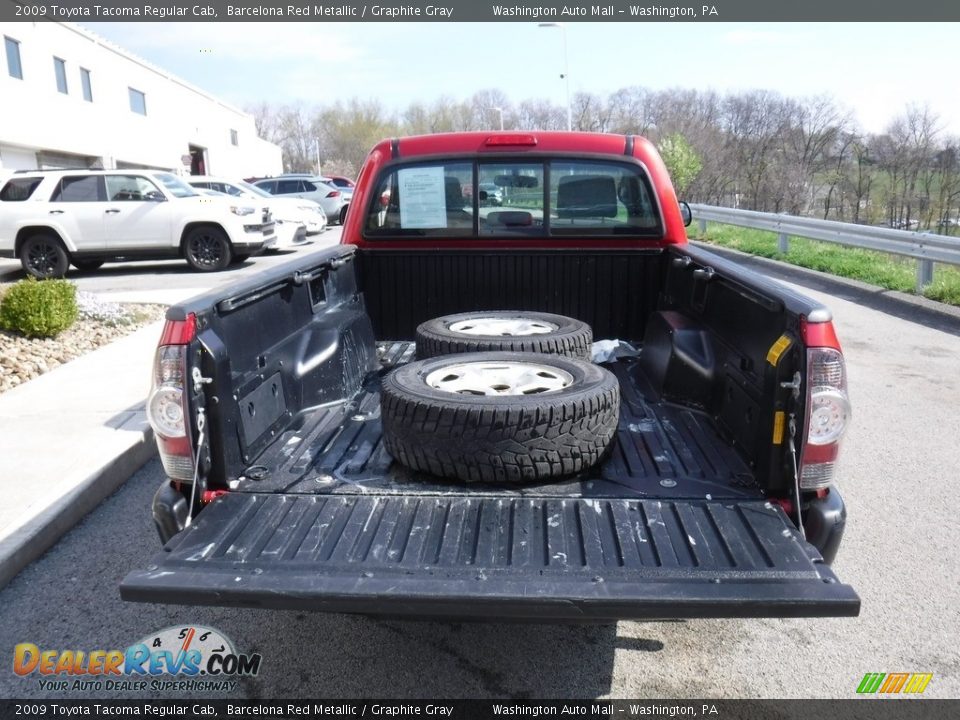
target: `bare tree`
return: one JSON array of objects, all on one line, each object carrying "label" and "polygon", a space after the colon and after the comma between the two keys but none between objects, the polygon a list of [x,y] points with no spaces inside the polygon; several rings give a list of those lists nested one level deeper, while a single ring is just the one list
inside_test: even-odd
[{"label": "bare tree", "polygon": [[246,112],[253,116],[257,136],[269,142],[277,143],[280,139],[279,128],[279,120],[277,112],[272,106],[264,101],[245,107]]},{"label": "bare tree", "polygon": [[312,128],[314,136],[320,140],[321,160],[324,165],[335,162],[340,167],[348,166],[358,169],[372,147],[385,138],[398,134],[398,123],[377,100],[360,100],[355,99],[339,102],[320,111],[314,117]]},{"label": "bare tree", "polygon": [[517,109],[518,127],[523,129],[538,130],[560,130],[566,128],[566,111],[544,99],[532,99],[521,102]]},{"label": "bare tree", "polygon": [[[952,227],[950,218],[960,219],[960,140],[943,140],[937,117],[927,108],[907,106],[882,134],[870,135],[854,130],[851,118],[828,96],[794,99],[761,90],[725,94],[675,88],[654,91],[633,85],[605,95],[580,91],[571,99],[575,128],[587,131],[642,135],[656,143],[680,136],[701,165],[698,173],[691,173],[685,196],[697,202],[802,214],[811,212],[854,222],[886,222],[899,228],[920,220],[924,226]],[[565,130],[567,110],[545,99],[529,98],[514,104],[499,88],[482,90],[463,101],[447,96],[415,102],[395,114],[374,100],[347,99],[309,111],[298,105],[278,107],[262,102],[248,107],[260,136],[281,146],[286,170],[310,170],[316,166],[318,146],[321,165],[329,172],[355,173],[376,141],[389,136],[498,128],[502,112],[504,129]]]}]

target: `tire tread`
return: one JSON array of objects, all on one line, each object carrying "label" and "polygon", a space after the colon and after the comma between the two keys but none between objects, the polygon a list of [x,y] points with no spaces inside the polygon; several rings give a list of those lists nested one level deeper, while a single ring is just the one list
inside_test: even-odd
[{"label": "tire tread", "polygon": [[461,396],[458,402],[431,400],[429,410],[421,398],[412,397],[391,373],[384,379],[381,391],[381,411],[384,447],[400,463],[411,469],[470,482],[511,483],[544,481],[586,470],[599,462],[615,436],[619,418],[620,392],[617,377],[598,367],[603,376],[599,383],[568,393],[563,392],[540,398],[517,396],[510,399],[515,401],[501,408],[465,404]]}]

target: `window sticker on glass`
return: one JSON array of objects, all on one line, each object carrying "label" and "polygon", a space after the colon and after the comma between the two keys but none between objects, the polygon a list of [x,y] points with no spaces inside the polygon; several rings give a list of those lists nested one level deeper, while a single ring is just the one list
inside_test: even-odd
[{"label": "window sticker on glass", "polygon": [[443,228],[447,226],[446,199],[444,169],[441,165],[430,167],[406,168],[398,170],[398,187],[400,202],[401,228]]}]

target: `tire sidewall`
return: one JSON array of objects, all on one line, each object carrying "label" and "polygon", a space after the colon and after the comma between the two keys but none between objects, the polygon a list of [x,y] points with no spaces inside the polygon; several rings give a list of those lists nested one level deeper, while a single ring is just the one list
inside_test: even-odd
[{"label": "tire sidewall", "polygon": [[[42,233],[33,235],[26,239],[21,248],[19,255],[22,267],[27,274],[38,279],[44,279],[63,278],[68,270],[70,262],[69,257],[60,240],[51,235]],[[32,246],[42,243],[50,247],[56,255],[56,264],[49,273],[40,273],[31,268],[28,259]]]},{"label": "tire sidewall", "polygon": [[[424,358],[453,353],[488,352],[541,352],[589,359],[592,331],[588,323],[566,316],[536,311],[512,311],[492,310],[452,314],[432,319],[420,324],[416,331],[418,357]],[[548,333],[515,336],[462,334],[449,329],[456,322],[479,318],[522,318],[539,320],[553,324],[557,329]]]},{"label": "tire sidewall", "polygon": [[[195,228],[189,231],[184,240],[184,255],[189,265],[195,270],[202,272],[214,272],[224,270],[230,266],[233,255],[231,243],[222,229],[207,226]],[[220,247],[221,258],[214,264],[209,264],[195,258],[194,253],[195,249],[194,244],[199,241],[202,235],[208,235],[215,239]]]}]

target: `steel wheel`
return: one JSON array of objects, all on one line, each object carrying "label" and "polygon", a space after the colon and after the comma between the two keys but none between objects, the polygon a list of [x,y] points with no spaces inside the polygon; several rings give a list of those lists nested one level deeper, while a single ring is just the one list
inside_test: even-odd
[{"label": "steel wheel", "polygon": [[442,316],[422,323],[416,328],[417,357],[421,359],[445,355],[475,352],[534,352],[590,359],[593,334],[588,324],[577,319],[555,314],[525,309],[509,311],[488,309]]},{"label": "steel wheel", "polygon": [[554,332],[558,329],[557,325],[540,319],[524,317],[478,317],[453,323],[449,326],[449,330],[455,333],[476,336],[504,336],[519,337],[544,334]]},{"label": "steel wheel", "polygon": [[573,381],[571,374],[555,366],[530,362],[469,362],[449,366],[433,371],[423,379],[432,388],[458,394],[500,396],[544,394],[554,392],[570,386]]}]

